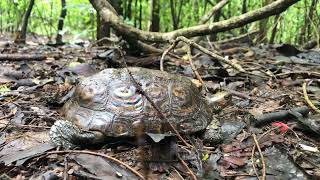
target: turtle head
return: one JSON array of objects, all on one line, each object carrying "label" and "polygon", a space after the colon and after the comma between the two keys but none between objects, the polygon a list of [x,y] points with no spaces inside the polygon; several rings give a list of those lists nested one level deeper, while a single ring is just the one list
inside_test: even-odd
[{"label": "turtle head", "polygon": [[207,95],[206,98],[207,101],[213,112],[214,113],[218,113],[222,110],[227,106],[231,104],[232,96],[228,91],[220,91],[216,93],[211,95]]}]

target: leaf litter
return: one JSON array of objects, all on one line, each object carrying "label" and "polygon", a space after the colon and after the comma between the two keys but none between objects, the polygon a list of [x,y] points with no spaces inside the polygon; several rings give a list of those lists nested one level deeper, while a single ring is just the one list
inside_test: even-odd
[{"label": "leaf litter", "polygon": [[[211,60],[209,56],[201,54],[197,58],[193,58],[194,65],[207,86],[209,93],[222,89],[227,90],[233,95],[232,104],[215,117],[220,119],[224,138],[222,143],[212,146],[203,143],[200,136],[186,138],[195,148],[189,148],[179,143],[176,150],[191,171],[200,179],[223,179],[229,177],[247,179],[265,173],[269,179],[284,179],[293,178],[300,179],[320,177],[319,134],[312,132],[319,132],[319,119],[310,109],[304,99],[302,85],[305,79],[312,79],[313,83],[309,85],[307,93],[315,105],[319,105],[319,68],[320,61],[315,57],[320,57],[320,50],[304,51],[294,55],[286,54],[286,48],[281,48],[269,46],[251,46],[244,44],[238,46],[222,49],[221,53],[228,57],[231,61],[238,63],[246,70],[258,76],[247,77],[242,75],[225,65]],[[171,159],[167,162],[149,162],[150,147],[146,146],[138,147],[125,144],[112,144],[100,149],[91,149],[92,154],[87,154],[79,150],[74,152],[68,151],[56,153],[56,148],[51,145],[47,136],[48,130],[56,120],[63,119],[60,109],[70,96],[73,87],[82,78],[109,67],[120,67],[116,50],[91,47],[90,51],[85,47],[78,45],[65,45],[58,48],[37,44],[21,46],[10,46],[3,49],[3,53],[31,54],[45,55],[45,60],[2,60],[0,71],[0,157],[0,176],[11,178],[65,178],[118,179],[141,179],[135,172],[144,177],[156,178],[181,179],[189,177],[188,171],[178,159]],[[179,73],[194,79],[193,71],[187,61],[183,60],[167,58],[165,62],[165,70],[174,73]],[[130,66],[140,66],[158,69],[161,54],[139,57],[125,55]],[[153,136],[157,141],[161,141],[165,136]],[[252,139],[254,133],[257,137],[258,145]],[[168,154],[176,148],[169,147]],[[147,164],[156,164],[153,168]],[[113,161],[112,157],[120,161]],[[262,163],[261,156],[265,157]],[[261,149],[261,153],[257,149]]]}]

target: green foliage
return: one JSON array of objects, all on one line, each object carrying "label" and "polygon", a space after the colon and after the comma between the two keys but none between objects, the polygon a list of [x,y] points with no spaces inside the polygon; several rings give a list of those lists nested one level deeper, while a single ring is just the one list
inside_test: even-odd
[{"label": "green foliage", "polygon": [[[63,32],[65,39],[70,40],[81,38],[87,38],[94,39],[96,32],[96,13],[88,0],[67,0],[67,15]],[[50,38],[54,37],[57,33],[57,26],[61,8],[61,4],[60,0],[36,0],[29,22],[28,31],[34,33],[46,36]],[[305,24],[311,1],[301,1],[291,7],[285,12],[281,14],[279,23],[277,29],[276,42],[299,43],[299,36]],[[22,19],[30,0],[0,0],[0,30],[14,33],[21,24]],[[206,0],[174,0],[175,10],[177,17],[181,5],[181,13],[179,21],[179,28],[189,27],[197,24],[202,16],[210,10],[213,6]],[[124,18],[126,23],[139,28],[140,20],[140,5],[141,7],[141,29],[148,30],[150,25],[150,10],[151,0],[132,0],[131,8],[132,10],[132,19]],[[170,0],[160,0],[160,31],[165,32],[173,30],[173,23],[171,13]],[[243,0],[231,0],[222,10],[219,20],[224,20],[231,17],[239,15],[242,13]],[[262,7],[264,1],[247,0],[247,10],[250,11]],[[319,35],[319,23],[318,13],[315,16],[310,33],[315,37]],[[219,33],[217,38],[221,39],[240,34],[240,29],[236,29],[225,33]],[[268,38],[270,38],[272,30],[275,24],[274,17],[270,17],[268,23]],[[246,26],[247,32],[258,28],[258,22],[254,22]],[[122,5],[123,12],[119,13],[125,14],[128,1],[122,0]],[[219,0],[210,0],[215,4]],[[320,6],[318,2],[317,12],[320,10]]]},{"label": "green foliage", "polygon": [[[96,19],[95,10],[87,0],[67,0],[67,16],[65,20],[65,24],[63,34],[68,35],[72,35],[77,37],[88,38],[95,38],[96,23]],[[61,9],[61,0],[36,0],[30,19],[29,18],[28,31],[30,32],[51,37],[57,35],[57,26],[60,13]],[[0,28],[5,31],[10,32],[15,32],[18,28],[21,23],[24,14],[26,10],[30,0],[2,0],[0,3],[0,9],[5,9],[0,12]]]}]

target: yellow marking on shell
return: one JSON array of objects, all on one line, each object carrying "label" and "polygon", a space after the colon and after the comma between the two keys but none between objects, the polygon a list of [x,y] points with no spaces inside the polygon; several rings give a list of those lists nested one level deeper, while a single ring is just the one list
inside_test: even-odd
[{"label": "yellow marking on shell", "polygon": [[184,89],[180,87],[177,87],[173,89],[173,94],[178,97],[183,97],[187,94],[186,93]]},{"label": "yellow marking on shell", "polygon": [[191,107],[178,109],[174,110],[180,113],[192,113],[194,111],[194,107],[192,105]]},{"label": "yellow marking on shell", "polygon": [[125,89],[125,87],[120,88],[116,89],[115,90],[115,94],[118,96],[125,97],[125,98],[129,97],[133,95],[133,92],[129,89]]}]

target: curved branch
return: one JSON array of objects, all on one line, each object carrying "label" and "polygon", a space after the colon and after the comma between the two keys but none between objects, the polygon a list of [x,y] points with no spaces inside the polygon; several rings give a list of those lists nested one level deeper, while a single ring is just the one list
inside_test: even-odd
[{"label": "curved branch", "polygon": [[159,42],[166,42],[180,36],[191,37],[200,36],[224,31],[240,27],[249,23],[262,19],[266,18],[270,16],[278,14],[284,11],[289,7],[300,0],[278,0],[266,6],[235,17],[230,18],[230,19],[210,24],[200,25],[194,26],[192,27],[179,29],[171,32],[162,33],[156,32],[149,32],[137,29],[124,23],[110,8],[111,5],[106,1],[96,0],[90,0],[90,2],[100,15],[103,19],[105,21],[110,23],[113,29],[114,29],[119,33],[125,35],[130,38],[137,39],[142,41]]},{"label": "curved branch", "polygon": [[221,0],[221,1],[214,6],[213,6],[211,10],[201,18],[199,23],[197,24],[204,24],[208,22],[212,16],[224,6],[230,1],[228,0]]}]

